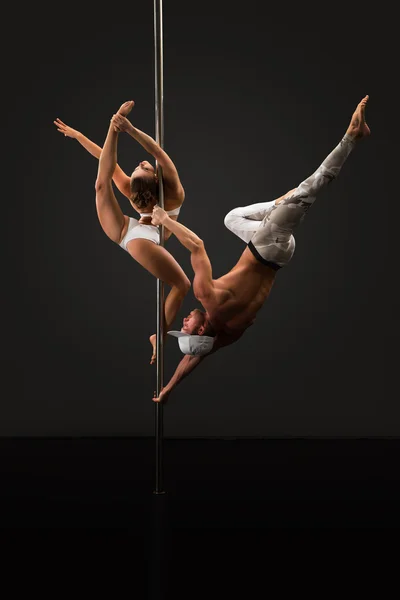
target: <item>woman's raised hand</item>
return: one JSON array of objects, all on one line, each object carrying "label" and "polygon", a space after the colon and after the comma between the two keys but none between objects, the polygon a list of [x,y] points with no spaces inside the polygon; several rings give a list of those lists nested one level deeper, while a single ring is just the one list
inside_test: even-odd
[{"label": "woman's raised hand", "polygon": [[70,127],[64,123],[58,118],[54,121],[54,123],[57,127],[57,131],[58,131],[64,134],[64,136],[69,137],[75,139],[79,135],[78,131]]},{"label": "woman's raised hand", "polygon": [[118,113],[117,113],[112,116],[111,122],[114,126],[115,131],[128,131],[131,124],[124,116]]}]

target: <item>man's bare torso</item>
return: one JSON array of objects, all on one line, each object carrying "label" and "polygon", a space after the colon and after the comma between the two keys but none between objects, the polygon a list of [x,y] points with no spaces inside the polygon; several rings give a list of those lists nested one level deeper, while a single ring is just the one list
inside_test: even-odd
[{"label": "man's bare torso", "polygon": [[247,247],[236,264],[226,275],[214,280],[215,297],[211,306],[204,306],[209,314],[211,322],[217,331],[221,333],[236,335],[242,334],[254,321],[257,313],[264,303],[270,292],[277,272],[256,260],[256,259]]}]

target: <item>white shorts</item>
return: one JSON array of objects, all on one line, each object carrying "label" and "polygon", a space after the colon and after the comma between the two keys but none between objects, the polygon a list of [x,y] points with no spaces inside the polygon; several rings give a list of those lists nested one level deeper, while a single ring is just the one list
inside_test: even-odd
[{"label": "white shorts", "polygon": [[156,244],[160,244],[160,239],[159,230],[158,226],[142,224],[139,224],[138,220],[130,217],[127,231],[124,237],[119,244],[123,249],[127,251],[127,245],[131,240],[138,239],[146,239]]}]

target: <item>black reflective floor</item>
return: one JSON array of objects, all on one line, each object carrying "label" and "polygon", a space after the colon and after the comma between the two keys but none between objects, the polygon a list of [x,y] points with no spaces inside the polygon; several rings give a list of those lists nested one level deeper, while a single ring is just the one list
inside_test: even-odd
[{"label": "black reflective floor", "polygon": [[62,528],[121,529],[138,533],[159,530],[257,530],[269,528],[398,528],[400,523],[400,461],[400,439],[163,439],[163,487],[165,494],[155,495],[155,441],[147,438],[45,438],[1,438],[0,443],[1,479],[0,527],[5,528]]}]

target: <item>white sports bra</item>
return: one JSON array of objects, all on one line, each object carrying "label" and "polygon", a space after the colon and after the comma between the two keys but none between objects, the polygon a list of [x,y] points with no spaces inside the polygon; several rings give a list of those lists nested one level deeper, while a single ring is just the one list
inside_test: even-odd
[{"label": "white sports bra", "polygon": [[[175,216],[179,214],[181,206],[177,208],[169,211],[166,211],[169,216]],[[139,213],[141,218],[142,217],[147,218],[151,217],[151,214],[153,213]],[[157,204],[154,206],[158,206]]]}]

